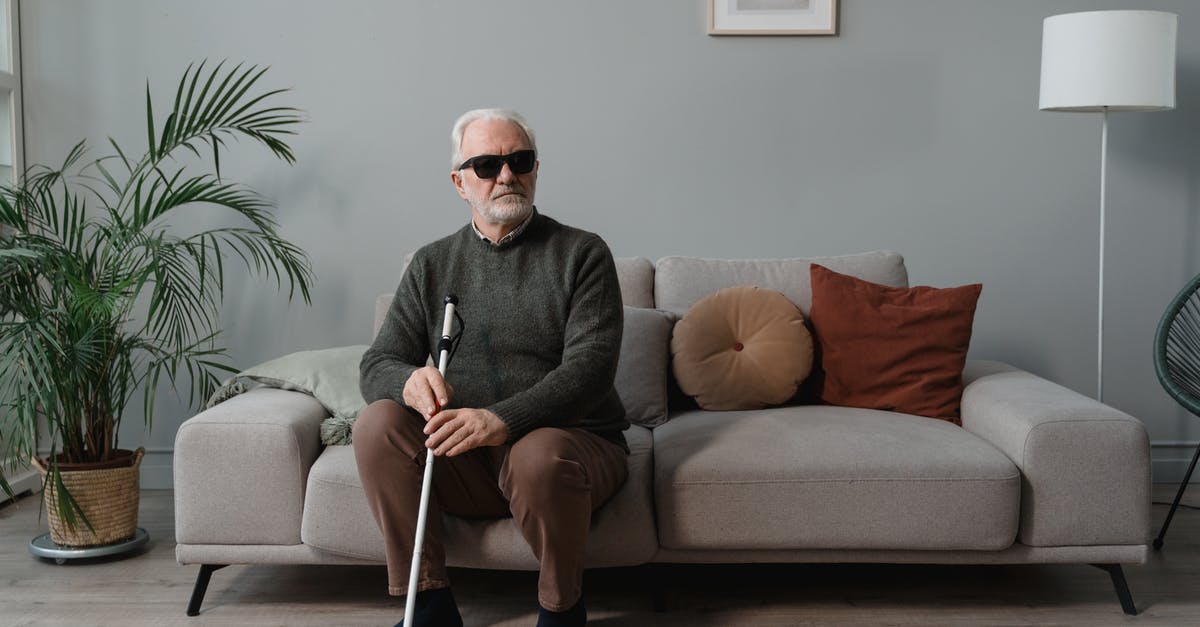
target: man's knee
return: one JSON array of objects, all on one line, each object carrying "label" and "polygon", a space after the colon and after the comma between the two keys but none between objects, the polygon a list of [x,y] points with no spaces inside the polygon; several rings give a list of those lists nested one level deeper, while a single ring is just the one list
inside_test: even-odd
[{"label": "man's knee", "polygon": [[413,424],[411,412],[393,400],[383,399],[372,403],[360,411],[352,427],[352,442],[356,455],[360,456],[382,448],[393,448],[400,443],[409,443],[414,440],[424,442],[419,435],[419,425]]},{"label": "man's knee", "polygon": [[561,488],[576,487],[586,482],[586,474],[579,461],[577,448],[565,430],[553,428],[540,428],[529,433],[514,443],[509,453],[502,479],[505,496],[511,498],[511,491],[521,488],[542,493],[551,493]]}]

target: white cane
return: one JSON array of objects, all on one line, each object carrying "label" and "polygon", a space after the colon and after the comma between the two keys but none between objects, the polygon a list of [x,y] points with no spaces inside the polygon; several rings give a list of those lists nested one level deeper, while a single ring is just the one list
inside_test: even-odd
[{"label": "white cane", "polygon": [[[417,523],[413,556],[411,562],[404,617],[404,626],[412,627],[418,583],[421,557],[425,531],[434,460],[435,456],[432,449],[427,449]],[[439,371],[444,379],[449,360],[452,346],[451,333],[457,300],[454,295],[448,295],[444,298],[445,308],[442,336],[438,344],[439,358]]]}]

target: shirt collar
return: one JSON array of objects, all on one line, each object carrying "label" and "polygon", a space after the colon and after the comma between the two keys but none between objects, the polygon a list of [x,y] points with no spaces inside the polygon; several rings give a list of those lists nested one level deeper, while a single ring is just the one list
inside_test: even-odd
[{"label": "shirt collar", "polygon": [[528,227],[533,218],[537,212],[535,207],[524,221],[497,242],[492,240],[481,232],[475,224],[473,218],[470,222],[471,228],[479,239],[494,246],[500,246],[512,242],[524,232]]}]

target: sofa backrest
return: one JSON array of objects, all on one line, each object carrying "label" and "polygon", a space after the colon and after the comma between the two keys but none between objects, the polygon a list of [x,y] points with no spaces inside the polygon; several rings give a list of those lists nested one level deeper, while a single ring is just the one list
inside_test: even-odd
[{"label": "sofa backrest", "polygon": [[[625,326],[615,384],[631,421],[650,427],[666,422],[668,406],[680,401],[682,397],[669,398],[670,356],[668,348],[674,321],[685,314],[696,301],[722,288],[743,285],[754,285],[782,292],[808,316],[811,305],[810,265],[815,262],[839,272],[889,286],[907,287],[908,279],[902,256],[889,250],[830,257],[732,260],[683,257],[665,257],[654,263],[643,257],[615,258],[615,263],[625,310]],[[377,297],[372,338],[377,334],[391,304],[393,294],[387,293]]]},{"label": "sofa backrest", "polygon": [[[623,257],[614,259],[624,305],[641,308],[654,308],[654,265],[649,259],[642,257]],[[374,321],[371,338],[376,336],[391,304],[393,293],[385,293],[378,296],[375,304]],[[404,262],[406,269],[408,259]]]},{"label": "sofa backrest", "polygon": [[[674,256],[660,258],[656,264],[643,257],[618,257],[615,261],[624,304],[633,307],[662,309],[681,316],[698,300],[722,288],[743,285],[754,285],[783,292],[807,317],[811,304],[810,264],[817,263],[839,272],[893,287],[908,287],[908,278],[902,255],[891,251],[875,251],[865,253],[825,257],[733,260]],[[387,293],[377,297],[371,338],[376,335],[389,308],[393,294]]]},{"label": "sofa backrest", "polygon": [[804,315],[808,316],[812,301],[810,274],[810,264],[817,263],[837,272],[855,276],[868,281],[895,287],[908,287],[908,279],[903,257],[897,253],[889,251],[876,251],[864,253],[829,257],[729,260],[673,256],[659,259],[655,267],[654,282],[654,306],[682,317],[696,301],[723,288],[744,285],[753,285],[781,292],[800,308]]}]

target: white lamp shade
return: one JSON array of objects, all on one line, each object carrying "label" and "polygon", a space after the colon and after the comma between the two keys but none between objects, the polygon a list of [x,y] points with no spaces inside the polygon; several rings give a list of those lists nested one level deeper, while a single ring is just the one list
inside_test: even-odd
[{"label": "white lamp shade", "polygon": [[1093,11],[1052,16],[1044,19],[1041,64],[1040,109],[1056,111],[1148,111],[1170,109],[1175,107],[1175,71],[1177,16],[1171,13],[1152,11]]}]

